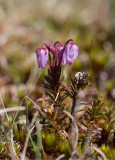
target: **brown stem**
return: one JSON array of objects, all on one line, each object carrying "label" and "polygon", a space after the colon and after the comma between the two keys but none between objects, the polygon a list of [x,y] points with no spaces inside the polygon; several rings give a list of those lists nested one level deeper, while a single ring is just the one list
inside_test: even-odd
[{"label": "brown stem", "polygon": [[71,110],[71,114],[75,119],[75,113],[76,101],[76,94],[75,92],[75,97],[74,95],[72,106]]},{"label": "brown stem", "polygon": [[77,158],[82,159],[80,154],[77,148],[76,148],[78,141],[77,143],[78,139],[78,132],[77,134],[75,130],[76,122],[76,110],[77,112],[76,107],[78,108],[79,106],[79,98],[76,99],[77,92],[75,92],[73,97],[73,101],[71,109],[71,114],[73,118],[73,119],[74,120],[70,119],[69,130],[71,141],[72,154],[72,158],[75,159],[79,159]]},{"label": "brown stem", "polygon": [[92,127],[91,127],[88,132],[87,135],[85,146],[84,154],[86,155],[86,159],[90,154],[91,152],[91,148],[90,145],[91,139]]},{"label": "brown stem", "polygon": [[[75,110],[76,106],[76,97],[77,93],[75,92],[73,97],[73,101],[71,109],[71,114],[76,120],[75,116],[76,114]],[[71,136],[72,124],[72,119],[70,117],[69,127],[69,131]]]}]

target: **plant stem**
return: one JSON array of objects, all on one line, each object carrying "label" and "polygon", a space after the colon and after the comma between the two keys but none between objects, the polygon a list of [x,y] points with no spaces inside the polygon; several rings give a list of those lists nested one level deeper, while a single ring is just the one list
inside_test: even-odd
[{"label": "plant stem", "polygon": [[78,93],[75,93],[73,100],[71,111],[71,115],[75,118],[75,113],[76,101],[76,94]]},{"label": "plant stem", "polygon": [[92,127],[91,127],[88,132],[87,135],[87,139],[86,140],[84,154],[86,155],[86,159],[90,154],[91,152],[91,148],[90,145],[91,139]]},{"label": "plant stem", "polygon": [[[77,93],[75,91],[73,98],[73,100],[71,110],[71,114],[75,119],[76,111],[75,113],[76,103],[76,97]],[[69,131],[71,136],[72,121],[71,117],[70,119],[69,126]]]},{"label": "plant stem", "polygon": [[[69,126],[69,131],[71,140],[72,154],[72,158],[74,159],[78,158],[83,159],[81,158],[80,158],[80,154],[77,148],[76,148],[78,141],[78,132],[80,131],[77,131],[77,134],[75,130],[76,122],[76,106],[78,109],[79,105],[79,98],[76,99],[77,92],[75,92],[73,97],[73,101],[71,109],[71,116],[74,118],[72,119],[71,117],[70,121]],[[78,130],[78,126],[77,129]]]}]

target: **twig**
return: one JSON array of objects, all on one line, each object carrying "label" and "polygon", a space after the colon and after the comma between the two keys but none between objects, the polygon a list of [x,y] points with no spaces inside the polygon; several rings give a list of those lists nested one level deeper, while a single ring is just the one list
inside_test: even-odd
[{"label": "twig", "polygon": [[[28,142],[30,135],[35,126],[31,128],[28,133],[26,139],[23,151],[21,158],[21,160],[25,160],[25,156]],[[29,128],[34,125],[34,123],[38,114],[37,112],[34,116]]]},{"label": "twig", "polygon": [[27,99],[25,99],[26,101],[26,126],[30,125],[29,124],[28,119],[28,106]]},{"label": "twig", "polygon": [[[15,160],[19,160],[19,159],[15,151],[13,144],[13,130],[12,129],[10,130],[11,136],[11,147],[9,147],[9,151],[11,152],[12,159]],[[6,115],[7,119],[9,123],[10,126],[10,121],[7,113],[7,109],[6,109],[3,101],[2,98],[1,94],[0,93],[0,98],[4,109],[2,110]],[[6,139],[8,140],[7,133],[6,135]],[[5,130],[4,124],[3,123],[4,132]]]},{"label": "twig", "polygon": [[11,136],[11,142],[9,148],[10,153],[12,160],[19,160],[19,159],[15,151],[14,147],[13,143],[14,145],[13,138],[13,130],[12,129],[10,130]]},{"label": "twig", "polygon": [[[35,80],[35,81],[32,86],[32,87],[27,95],[28,97],[30,95],[34,87],[37,82],[39,77],[40,77],[41,71],[40,71],[36,79]],[[26,125],[28,126],[29,125],[28,118],[28,109],[27,98],[26,101]],[[31,72],[31,77],[33,77],[36,71],[35,69],[34,72]],[[28,82],[27,83],[29,82],[31,78],[30,78]]]},{"label": "twig", "polygon": [[[75,110],[76,109],[76,95],[77,93],[75,93],[73,98],[72,107],[71,107],[71,115],[72,115],[72,117],[74,117],[74,120],[76,115],[76,111]],[[70,133],[70,138],[72,133],[72,119],[70,118],[70,120],[69,120],[69,133]],[[76,121],[76,120],[75,120]]]},{"label": "twig", "polygon": [[63,112],[69,116],[71,118],[72,122],[72,128],[73,134],[71,135],[71,139],[72,153],[72,159],[75,155],[75,157],[79,157],[81,160],[82,158],[78,150],[77,149],[78,140],[79,134],[78,126],[76,125],[76,121],[74,117],[68,112],[64,110]]},{"label": "twig", "polygon": [[85,145],[85,149],[83,154],[87,155],[85,156],[88,157],[90,155],[91,151],[90,145],[91,139],[92,127],[91,127],[87,134],[86,142]]},{"label": "twig", "polygon": [[77,127],[75,118],[68,112],[64,110],[63,112],[71,118],[71,119],[74,123],[75,124],[71,127],[73,128],[74,126],[74,132],[76,132],[76,141],[74,141],[74,147],[73,147],[75,150],[78,142],[79,132],[78,127]]},{"label": "twig", "polygon": [[[26,96],[22,99],[21,103],[27,98],[28,99],[37,107],[41,114],[42,113],[43,113],[40,108],[36,103],[32,101],[32,99],[27,96]],[[12,128],[15,121],[17,115],[20,109],[21,105],[20,105],[18,110],[16,114],[15,115],[12,125],[12,127],[10,128]]]},{"label": "twig", "polygon": [[95,150],[97,152],[102,156],[103,160],[107,160],[107,159],[104,153],[99,149],[95,146],[93,145],[91,145],[91,149]]},{"label": "twig", "polygon": [[[74,128],[76,124],[76,107],[80,106],[79,105],[79,99],[76,100],[76,93],[75,96],[73,100],[71,111],[71,115],[73,118],[73,120],[70,116],[70,118],[69,131],[71,139],[72,150],[74,151],[75,149],[75,135],[76,137],[74,130]],[[73,126],[74,126],[74,127],[73,128]]]},{"label": "twig", "polygon": [[[28,97],[30,95],[33,89],[39,78],[41,74],[41,70],[38,75],[37,76],[37,77],[34,82],[32,86],[32,87],[27,95]],[[33,72],[32,73],[33,75]],[[28,83],[28,82],[27,81],[27,83]]]},{"label": "twig", "polygon": [[58,92],[55,99],[53,104],[51,106],[52,110],[53,109],[55,108],[53,107],[59,95],[59,92]]},{"label": "twig", "polygon": [[14,124],[16,118],[21,107],[24,100],[25,100],[25,96],[21,101],[20,106],[19,106],[17,111],[14,117],[11,127],[12,128]]},{"label": "twig", "polygon": [[73,100],[71,111],[71,115],[75,118],[76,112],[75,113],[76,103],[76,94],[78,93],[75,93]]},{"label": "twig", "polygon": [[57,159],[56,157],[56,160],[60,160],[65,157],[65,154],[61,154]]},{"label": "twig", "polygon": [[7,113],[6,110],[4,103],[2,99],[2,97],[0,93],[0,97],[4,110],[5,113],[8,121],[10,125],[10,121]]},{"label": "twig", "polygon": [[[14,112],[18,110],[20,108],[18,107],[14,107],[12,108],[7,108],[4,110],[5,109],[0,109],[0,115],[2,115],[6,113],[7,112]],[[24,111],[25,110],[25,106],[21,106],[20,109],[20,111]]]},{"label": "twig", "polygon": [[[36,155],[36,159],[40,160],[39,159],[41,160],[42,152],[42,150],[44,154],[43,146],[42,145],[42,141],[41,130],[40,123],[37,124],[36,122],[37,135],[37,144]],[[36,121],[37,121],[37,120],[36,119]]]},{"label": "twig", "polygon": [[43,113],[40,108],[30,97],[26,96],[24,97],[28,99],[38,108],[38,110],[42,113]]},{"label": "twig", "polygon": [[[21,107],[23,102],[26,98],[26,96],[21,100],[19,108],[16,113],[11,127],[12,128],[16,118],[20,109],[20,107]],[[27,95],[28,98],[31,93],[37,81],[40,76],[41,72],[40,71],[36,79],[35,80],[34,85],[33,83],[32,87]]]},{"label": "twig", "polygon": [[[40,98],[35,101],[37,102],[43,101],[43,98]],[[44,98],[45,101],[49,100],[51,98],[47,96],[47,97]]]}]

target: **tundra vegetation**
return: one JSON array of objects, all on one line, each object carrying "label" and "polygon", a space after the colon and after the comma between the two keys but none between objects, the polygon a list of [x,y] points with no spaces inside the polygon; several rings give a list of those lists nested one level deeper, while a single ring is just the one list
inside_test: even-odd
[{"label": "tundra vegetation", "polygon": [[41,0],[39,0],[39,6],[37,0],[29,1],[27,0],[19,2],[15,0],[7,1],[1,0],[0,11],[0,16],[2,23],[0,23],[0,72],[0,159],[5,160],[24,160],[28,159],[32,160],[37,159],[51,160],[70,159],[88,160],[115,159],[115,83],[115,39],[114,20],[112,19],[114,14],[114,1],[107,2],[106,0],[93,2],[89,0],[86,0],[87,3],[84,8],[83,2],[71,0],[71,2],[54,0],[45,3]]}]

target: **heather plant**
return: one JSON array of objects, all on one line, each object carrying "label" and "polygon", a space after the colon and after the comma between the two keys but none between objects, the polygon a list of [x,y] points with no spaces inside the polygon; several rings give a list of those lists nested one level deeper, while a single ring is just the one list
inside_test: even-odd
[{"label": "heather plant", "polygon": [[[102,159],[107,160],[106,156],[110,158],[115,154],[113,149],[115,146],[115,134],[114,127],[115,123],[112,112],[112,107],[108,108],[106,106],[104,98],[97,92],[93,83],[90,79],[89,74],[82,71],[77,71],[74,76],[70,74],[68,75],[69,83],[65,83],[64,78],[62,74],[63,67],[67,65],[71,66],[74,62],[77,63],[77,59],[79,51],[78,45],[71,39],[64,44],[58,41],[55,42],[54,45],[48,45],[44,43],[35,51],[37,60],[38,68],[44,69],[47,65],[48,67],[47,72],[44,76],[41,85],[45,92],[41,97],[41,102],[38,98],[38,101],[34,102],[29,96],[25,96],[23,100],[23,104],[26,105],[26,119],[22,118],[21,114],[19,115],[12,116],[10,121],[8,117],[8,123],[2,126],[0,133],[1,134],[0,143],[0,159],[19,159],[23,160],[27,158],[30,159],[77,159],[81,160],[86,159],[88,160],[93,159]],[[112,154],[108,156],[108,154],[112,147]]]},{"label": "heather plant", "polygon": [[[96,97],[88,100],[87,95],[91,95],[96,92],[91,90],[87,94],[85,88],[89,86],[91,89],[91,83],[88,74],[83,72],[77,72],[74,77],[70,76],[71,83],[68,85],[63,83],[63,78],[61,78],[61,74],[62,66],[67,64],[71,65],[74,62],[78,55],[79,49],[73,40],[69,39],[65,44],[65,45],[60,42],[59,41],[55,42],[53,46],[43,43],[36,51],[37,60],[39,68],[44,68],[47,62],[49,56],[49,62],[48,75],[45,75],[45,82],[43,79],[42,85],[46,90],[45,94],[49,96],[51,100],[49,105],[46,104],[42,109],[46,116],[42,118],[43,129],[42,131],[44,136],[43,137],[44,146],[48,146],[46,152],[52,151],[55,152],[54,150],[58,150],[62,153],[64,153],[65,158],[72,157],[73,159],[80,158],[80,159],[85,158],[92,156],[91,147],[91,143],[96,141],[97,136],[92,133],[99,129],[97,125],[96,127],[96,122],[104,115],[106,111],[104,109],[103,104],[103,100]],[[82,140],[83,144],[82,138],[78,139],[79,131],[78,126],[76,126],[78,119],[81,124],[85,126],[87,131],[86,132],[84,143],[82,146],[81,150],[84,150],[82,154],[80,152],[77,146],[79,140],[79,146]],[[79,118],[77,118],[77,113],[79,112],[82,101],[84,105],[88,105],[85,110],[83,115]],[[69,107],[70,112],[68,114],[66,105],[68,97],[70,98],[71,102],[70,109]],[[53,147],[57,145],[58,149]],[[61,147],[59,144],[61,143]],[[82,134],[80,136],[82,137]]]}]

